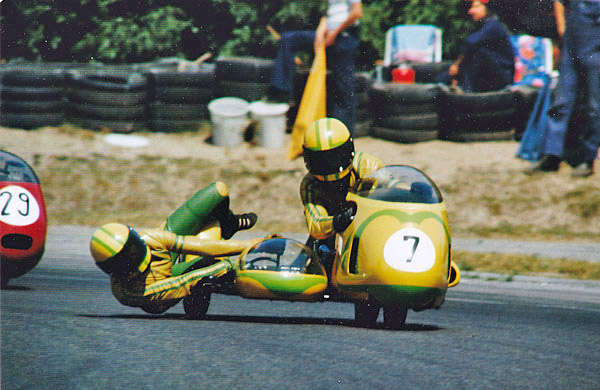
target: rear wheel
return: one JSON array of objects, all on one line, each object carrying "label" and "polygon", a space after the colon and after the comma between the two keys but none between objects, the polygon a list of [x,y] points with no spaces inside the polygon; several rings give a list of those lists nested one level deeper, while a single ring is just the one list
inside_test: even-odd
[{"label": "rear wheel", "polygon": [[387,327],[391,329],[400,329],[405,323],[407,317],[408,307],[403,305],[393,305],[391,306],[386,306],[383,308],[384,324]]},{"label": "rear wheel", "polygon": [[355,303],[355,321],[358,326],[367,327],[372,327],[376,324],[380,309],[380,304],[371,297],[369,297],[367,301],[363,302]]},{"label": "rear wheel", "polygon": [[205,287],[201,287],[194,290],[193,294],[188,296],[183,299],[184,310],[187,316],[192,319],[201,319],[205,318],[209,307],[211,296],[211,291]]}]

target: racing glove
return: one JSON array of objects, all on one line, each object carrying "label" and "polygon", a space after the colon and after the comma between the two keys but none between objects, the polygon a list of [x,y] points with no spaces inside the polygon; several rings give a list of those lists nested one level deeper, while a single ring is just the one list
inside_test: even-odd
[{"label": "racing glove", "polygon": [[335,232],[340,233],[344,231],[350,224],[353,220],[356,213],[356,205],[353,203],[348,203],[347,207],[341,212],[333,216],[333,228]]}]

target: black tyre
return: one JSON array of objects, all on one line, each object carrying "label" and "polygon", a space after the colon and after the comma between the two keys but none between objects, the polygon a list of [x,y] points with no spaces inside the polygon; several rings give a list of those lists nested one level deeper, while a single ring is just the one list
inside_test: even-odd
[{"label": "black tyre", "polygon": [[46,112],[64,112],[64,101],[61,99],[56,99],[54,100],[42,100],[36,101],[18,100],[0,101],[0,109],[2,112],[23,113]]},{"label": "black tyre", "polygon": [[389,328],[396,330],[400,329],[404,326],[407,316],[408,309],[407,306],[401,305],[392,305],[388,306],[384,306],[383,309],[384,325]]},{"label": "black tyre", "polygon": [[428,113],[409,115],[396,115],[382,118],[376,121],[376,125],[394,129],[411,129],[415,130],[422,129],[437,129],[439,124],[439,117],[437,113],[433,112]]},{"label": "black tyre", "polygon": [[210,102],[215,96],[214,89],[205,87],[165,86],[154,88],[153,95],[154,99],[162,102],[169,103],[194,104]]},{"label": "black tyre", "polygon": [[63,95],[63,89],[58,87],[50,87],[44,86],[45,87],[24,86],[14,86],[0,85],[0,99],[8,101],[15,100],[25,101],[56,100],[61,99]]},{"label": "black tyre", "polygon": [[137,120],[145,118],[146,108],[143,104],[128,105],[114,106],[89,103],[81,103],[71,102],[69,105],[69,111],[76,116],[111,120]]},{"label": "black tyre", "polygon": [[191,132],[198,131],[202,120],[196,119],[148,119],[148,126],[152,131],[157,132],[163,132],[167,133],[178,132]]},{"label": "black tyre", "polygon": [[370,130],[370,135],[373,137],[384,139],[401,143],[414,143],[434,140],[438,138],[439,133],[437,129],[422,129],[418,130],[410,129],[394,129],[377,126],[372,126]]},{"label": "black tyre", "polygon": [[148,81],[146,77],[139,73],[123,71],[123,72],[110,72],[103,71],[89,72],[69,71],[69,85],[74,88],[80,88],[101,91],[126,92],[139,91],[143,91],[147,89],[148,85]]},{"label": "black tyre", "polygon": [[8,70],[0,73],[0,80],[3,85],[11,86],[34,87],[58,87],[62,88],[64,86],[65,78],[63,71],[50,71],[41,68],[34,68],[19,70]]},{"label": "black tyre", "polygon": [[274,61],[270,59],[266,59],[251,57],[219,57],[216,61],[216,77],[218,81],[226,80],[231,81],[269,84]]},{"label": "black tyre", "polygon": [[390,83],[383,83],[381,84],[373,84],[369,90],[370,98],[371,100],[383,105],[411,104],[420,103],[433,103],[440,93],[440,87],[436,84],[412,84]]},{"label": "black tyre", "polygon": [[380,311],[381,305],[377,302],[371,297],[366,302],[362,302],[354,303],[355,315],[355,322],[357,326],[364,327],[372,327],[376,324]]},{"label": "black tyre", "polygon": [[482,132],[487,132],[511,129],[514,127],[515,117],[515,111],[512,107],[508,109],[488,112],[476,112],[456,113],[451,118],[454,128],[459,130],[465,128],[478,129]]},{"label": "black tyre", "polygon": [[173,71],[160,71],[160,70],[148,72],[147,76],[149,80],[154,87],[204,87],[213,88],[216,81],[215,66],[206,64],[196,71],[183,72]]},{"label": "black tyre", "polygon": [[206,104],[170,104],[159,102],[154,102],[149,107],[149,117],[155,119],[177,119],[182,120],[204,118],[208,118],[208,110]]},{"label": "black tyre", "polygon": [[21,112],[17,113],[7,112],[0,112],[0,125],[7,127],[21,128],[26,129],[32,129],[47,126],[60,126],[64,121],[64,114],[61,112]]},{"label": "black tyre", "polygon": [[373,84],[369,91],[369,105],[370,109],[376,118],[380,118],[397,115],[408,115],[437,112],[437,101],[439,90],[439,86],[432,84],[406,84],[388,83],[386,84]]},{"label": "black tyre", "polygon": [[184,298],[183,301],[184,310],[188,318],[193,319],[202,319],[206,317],[206,314],[209,308],[211,297],[211,291],[206,288],[197,288],[192,295],[190,295]]},{"label": "black tyre", "polygon": [[483,92],[465,92],[457,93],[444,88],[440,96],[440,103],[445,109],[455,112],[497,111],[514,107],[516,97],[516,93],[509,89],[504,89],[495,91]]},{"label": "black tyre", "polygon": [[410,66],[415,72],[415,83],[435,83],[438,76],[440,74],[447,71],[451,65],[452,65],[453,61],[441,61],[443,62],[431,63],[411,63]]},{"label": "black tyre", "polygon": [[85,102],[95,104],[111,106],[128,105],[134,105],[140,103],[145,103],[147,99],[147,91],[134,91],[126,92],[102,91],[89,89],[77,88],[71,90],[69,94],[69,99],[76,102]]},{"label": "black tyre", "polygon": [[250,102],[260,100],[267,95],[269,84],[264,83],[252,82],[224,81],[220,81],[218,87],[218,95],[223,97],[228,96],[238,97]]}]

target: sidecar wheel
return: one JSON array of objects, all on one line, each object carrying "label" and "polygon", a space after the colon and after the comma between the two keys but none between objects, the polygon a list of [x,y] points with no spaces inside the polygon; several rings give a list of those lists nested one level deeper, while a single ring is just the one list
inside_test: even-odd
[{"label": "sidecar wheel", "polygon": [[205,318],[209,307],[211,296],[211,291],[206,288],[198,288],[193,294],[188,296],[183,299],[184,310],[187,316],[192,319],[201,319]]},{"label": "sidecar wheel", "polygon": [[367,302],[363,302],[355,303],[355,321],[358,326],[365,327],[372,327],[376,324],[380,309],[380,305],[373,298],[369,298]]},{"label": "sidecar wheel", "polygon": [[407,317],[408,307],[401,305],[395,305],[391,306],[387,306],[383,308],[384,325],[391,329],[400,329],[405,323]]}]

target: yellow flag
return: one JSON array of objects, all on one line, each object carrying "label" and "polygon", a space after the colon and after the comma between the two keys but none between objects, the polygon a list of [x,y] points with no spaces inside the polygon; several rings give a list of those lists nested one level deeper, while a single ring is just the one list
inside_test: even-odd
[{"label": "yellow flag", "polygon": [[326,116],[326,76],[327,70],[326,66],[325,47],[323,46],[317,50],[298,110],[295,122],[293,126],[290,145],[288,151],[288,159],[292,160],[302,155],[302,146],[305,132],[309,125],[315,121]]}]

